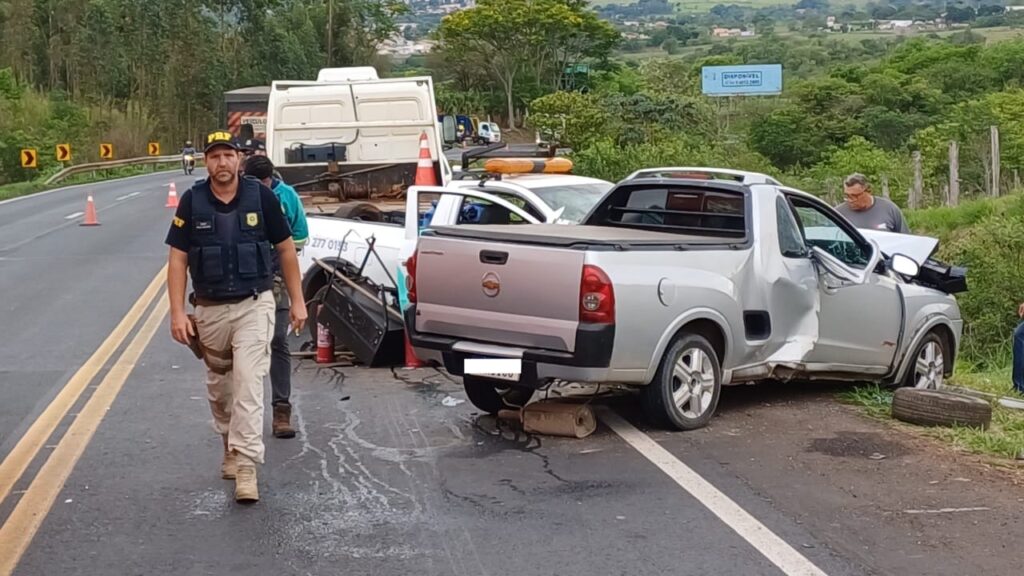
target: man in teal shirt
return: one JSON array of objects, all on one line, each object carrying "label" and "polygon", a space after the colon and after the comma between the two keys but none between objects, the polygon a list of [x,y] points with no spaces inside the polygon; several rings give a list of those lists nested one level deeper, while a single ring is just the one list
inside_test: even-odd
[{"label": "man in teal shirt", "polygon": [[[278,438],[291,438],[295,436],[295,431],[291,424],[290,383],[291,367],[287,333],[289,322],[289,299],[281,279],[278,263],[279,259],[275,252],[274,257],[275,281],[274,292],[277,304],[275,330],[273,339],[270,372],[273,412],[273,435]],[[272,191],[281,203],[281,207],[291,228],[292,236],[296,249],[300,250],[308,238],[308,228],[301,200],[294,188],[286,184],[275,176],[274,165],[267,156],[254,155],[246,159],[244,169],[245,175],[259,180]]]}]

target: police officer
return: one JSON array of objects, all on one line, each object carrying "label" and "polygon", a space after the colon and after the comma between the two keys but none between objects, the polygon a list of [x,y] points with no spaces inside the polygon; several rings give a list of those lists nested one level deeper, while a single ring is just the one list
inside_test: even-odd
[{"label": "police officer", "polygon": [[[221,469],[222,477],[235,480],[235,499],[241,503],[259,500],[256,466],[264,462],[263,423],[263,380],[270,364],[270,346],[275,324],[271,246],[280,252],[281,270],[293,305],[290,312],[291,327],[298,333],[306,321],[306,309],[301,290],[298,259],[287,221],[273,192],[254,179],[238,177],[239,148],[229,131],[216,131],[206,137],[205,159],[209,175],[183,194],[165,242],[169,244],[168,285],[173,339],[190,346],[195,339],[207,365],[207,389],[215,428],[222,436],[225,450]],[[191,274],[193,287],[194,321],[185,313],[187,274]]]},{"label": "police officer", "polygon": [[[280,275],[279,258],[276,249],[274,254],[275,274],[274,293],[277,304],[275,332],[272,342],[272,354],[270,368],[273,413],[272,426],[273,435],[278,438],[291,438],[295,436],[295,431],[291,424],[290,384],[291,366],[291,357],[287,337],[289,310],[288,296],[284,291],[283,280]],[[245,163],[245,174],[258,180],[271,189],[279,201],[292,232],[292,238],[297,250],[301,249],[308,237],[308,228],[301,200],[295,189],[276,177],[274,165],[269,157],[257,155],[248,158]]]}]

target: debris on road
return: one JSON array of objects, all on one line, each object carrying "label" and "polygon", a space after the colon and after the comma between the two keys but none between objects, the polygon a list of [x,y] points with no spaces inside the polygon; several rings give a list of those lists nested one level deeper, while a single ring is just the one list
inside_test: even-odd
[{"label": "debris on road", "polygon": [[445,397],[442,401],[442,405],[449,407],[454,407],[465,402],[465,400],[455,398],[449,395]]},{"label": "debris on road", "polygon": [[988,428],[992,418],[992,407],[989,402],[967,395],[941,390],[931,390],[911,388],[900,388],[895,391],[892,402],[892,416],[901,421],[924,426],[951,426],[955,425]]},{"label": "debris on road", "polygon": [[595,415],[587,404],[570,403],[544,400],[527,405],[519,410],[501,410],[498,415],[500,419],[517,421],[521,423],[525,432],[556,436],[562,436],[576,438],[584,438],[595,432],[597,423]]}]

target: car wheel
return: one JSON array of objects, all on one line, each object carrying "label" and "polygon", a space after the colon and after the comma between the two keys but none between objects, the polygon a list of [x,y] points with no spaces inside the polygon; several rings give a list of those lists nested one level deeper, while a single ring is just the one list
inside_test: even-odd
[{"label": "car wheel", "polygon": [[525,406],[532,396],[534,391],[532,389],[519,386],[500,383],[484,378],[466,375],[463,378],[465,391],[471,403],[480,410],[489,414],[497,414],[500,410]]},{"label": "car wheel", "polygon": [[718,404],[722,381],[722,373],[719,359],[707,339],[697,334],[685,334],[673,341],[666,350],[654,379],[643,391],[642,396],[645,411],[649,419],[660,425],[668,425],[680,430],[693,430],[705,426],[713,416]]},{"label": "car wheel", "polygon": [[904,386],[928,390],[935,390],[944,388],[945,382],[944,344],[941,338],[934,332],[930,332],[922,341],[915,350],[912,363],[904,382]]}]

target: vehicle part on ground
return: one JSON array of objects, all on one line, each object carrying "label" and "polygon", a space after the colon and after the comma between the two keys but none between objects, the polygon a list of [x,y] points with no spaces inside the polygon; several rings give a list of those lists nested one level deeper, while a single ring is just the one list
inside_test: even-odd
[{"label": "vehicle part on ground", "polygon": [[945,382],[946,367],[944,357],[945,345],[941,337],[936,332],[930,332],[921,342],[916,349],[913,356],[913,362],[903,385],[919,389],[936,390],[944,388]]},{"label": "vehicle part on ground", "polygon": [[597,419],[588,404],[568,402],[550,401],[545,400],[529,404],[518,410],[503,409],[499,411],[498,416],[503,419],[516,421],[522,424],[524,432],[537,434],[575,438],[584,438],[590,435],[597,429]]},{"label": "vehicle part on ground", "polygon": [[400,313],[388,302],[387,294],[390,289],[372,282],[360,274],[358,269],[349,263],[342,262],[338,267],[332,268],[333,277],[328,283],[321,312],[322,322],[332,327],[335,340],[351,350],[358,360],[367,366],[374,367],[401,365],[404,361],[404,324]]},{"label": "vehicle part on ground", "polygon": [[500,410],[512,408],[517,409],[525,406],[532,396],[534,391],[530,389],[518,386],[505,384],[499,381],[468,375],[464,375],[463,379],[464,387],[468,398],[475,407],[489,414],[497,414]]},{"label": "vehicle part on ground", "polygon": [[966,426],[987,429],[991,423],[992,407],[989,402],[969,396],[946,391],[911,388],[900,388],[895,391],[891,410],[893,418],[909,423],[924,426]]},{"label": "vehicle part on ground", "polygon": [[642,398],[645,411],[652,421],[668,425],[681,430],[693,430],[705,426],[713,416],[719,400],[722,381],[722,373],[719,358],[709,341],[699,334],[683,333],[667,348],[654,379],[643,391]]}]

